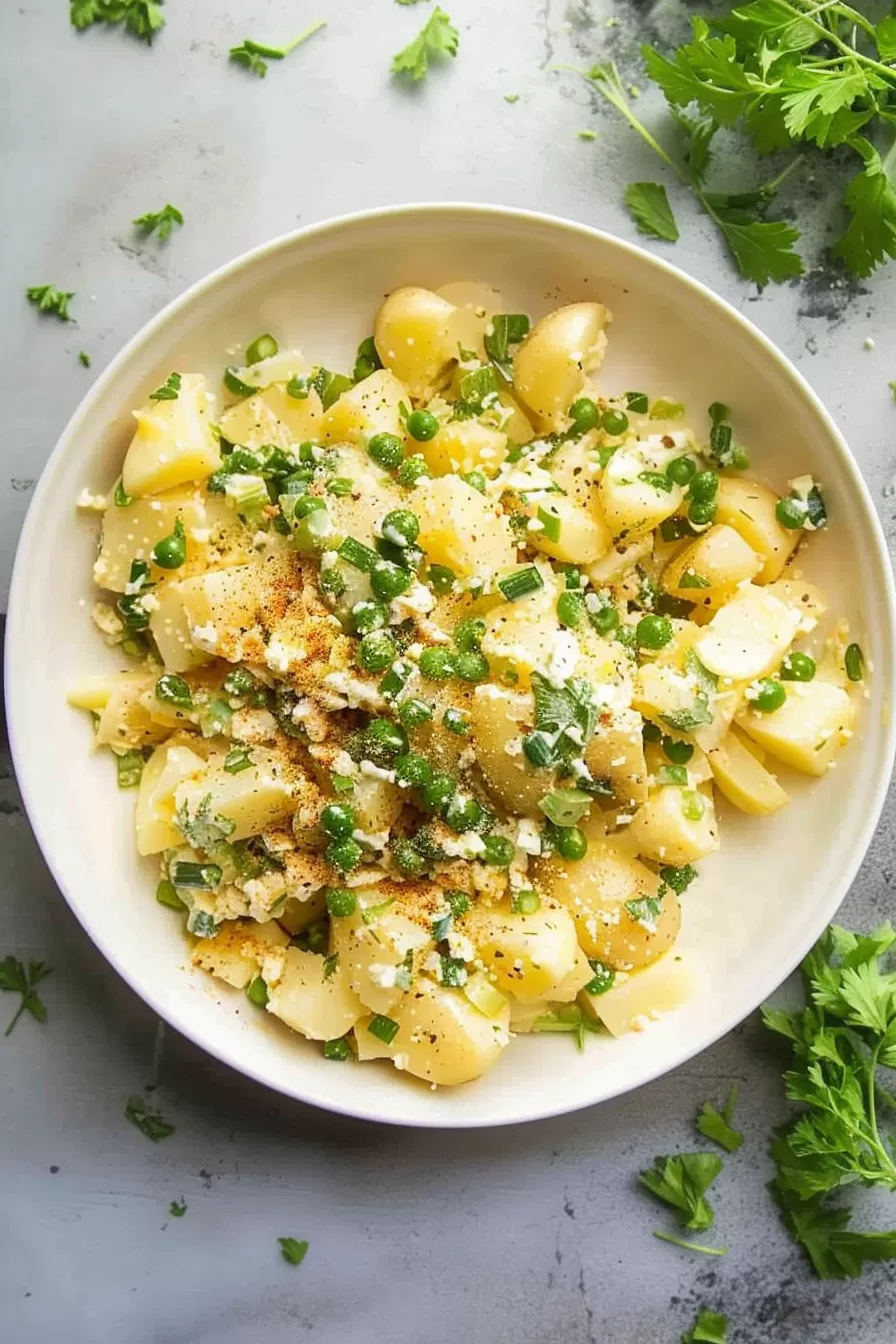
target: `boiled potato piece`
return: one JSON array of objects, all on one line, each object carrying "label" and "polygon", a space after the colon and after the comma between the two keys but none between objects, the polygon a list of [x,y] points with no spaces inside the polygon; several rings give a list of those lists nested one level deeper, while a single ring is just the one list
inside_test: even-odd
[{"label": "boiled potato piece", "polygon": [[554,856],[538,865],[537,883],[568,908],[575,922],[579,944],[585,953],[617,969],[630,970],[649,964],[668,950],[678,933],[680,913],[677,897],[668,887],[660,896],[660,879],[637,859],[628,854],[613,841],[591,831],[590,821],[584,828],[589,836],[589,848],[583,859],[569,864]]},{"label": "boiled potato piece", "polygon": [[509,688],[489,684],[475,688],[470,705],[470,716],[477,761],[490,792],[511,811],[538,817],[538,802],[552,786],[551,772],[537,771],[527,763],[522,753],[522,737],[534,724],[534,707],[531,694],[521,693]]},{"label": "boiled potato piece", "polygon": [[131,497],[140,497],[165,491],[190,482],[200,481],[221,467],[221,456],[218,444],[211,430],[213,400],[207,392],[204,376],[188,374],[183,376],[177,396],[171,400],[150,401],[134,414],[138,426],[124,459],[122,471],[122,489]]},{"label": "boiled potato piece", "polygon": [[587,575],[596,588],[621,582],[640,562],[650,556],[653,548],[653,538],[648,534],[627,545],[621,542],[616,545],[601,558],[587,567]]},{"label": "boiled potato piece", "polygon": [[528,686],[532,670],[548,668],[558,642],[574,651],[573,666],[578,660],[578,644],[571,632],[561,631],[556,613],[556,603],[559,590],[559,582],[547,565],[538,569],[543,581],[542,587],[512,602],[503,601],[485,616],[487,629],[482,641],[482,651],[490,661],[493,673],[502,674],[510,670],[517,675],[523,688]]},{"label": "boiled potato piece", "polygon": [[493,314],[503,311],[501,293],[489,285],[478,282],[456,281],[439,287],[435,292],[437,296],[451,304],[454,309],[448,320],[448,336],[453,345],[453,353],[458,354],[460,348],[473,352],[483,361],[486,357],[483,340],[487,326]]},{"label": "boiled potato piece", "polygon": [[607,526],[615,539],[629,543],[651,532],[665,519],[677,512],[684,497],[684,488],[671,482],[664,474],[669,463],[686,452],[685,446],[667,446],[660,435],[646,439],[626,443],[610,458],[599,483],[599,500]]},{"label": "boiled potato piece", "polygon": [[594,778],[606,780],[612,789],[617,804],[624,808],[636,807],[646,801],[648,790],[641,717],[635,710],[625,709],[610,715],[601,716],[595,735],[587,745],[584,755],[585,762]]},{"label": "boiled potato piece", "polygon": [[175,809],[193,822],[200,812],[223,816],[235,826],[226,839],[233,841],[247,838],[287,818],[294,807],[295,788],[289,767],[276,753],[266,748],[253,747],[251,766],[237,774],[227,774],[222,765],[211,761],[202,776],[179,785],[175,791]]},{"label": "boiled potato piece", "polygon": [[67,694],[67,702],[73,707],[89,711],[99,712],[104,708],[117,685],[121,673],[108,673],[81,677]]},{"label": "boiled potato piece", "polygon": [[180,673],[205,664],[209,661],[211,655],[194,645],[191,638],[190,627],[185,614],[182,594],[176,583],[166,582],[158,585],[153,591],[154,604],[149,628],[166,670]]},{"label": "boiled potato piece", "polygon": [[323,420],[323,436],[326,441],[363,445],[371,437],[380,433],[388,433],[404,439],[405,433],[400,405],[408,400],[408,390],[388,368],[374,372],[341,395],[325,414]]},{"label": "boiled potato piece", "polygon": [[395,374],[415,400],[427,399],[447,374],[451,361],[457,357],[458,351],[451,324],[455,311],[454,305],[427,289],[412,286],[399,289],[390,294],[377,313],[374,326],[374,339],[379,356],[385,368]]},{"label": "boiled potato piece", "polygon": [[768,714],[746,707],[737,717],[738,726],[772,755],[785,764],[810,775],[823,776],[831,766],[837,753],[852,735],[856,713],[855,703],[844,689],[829,682],[814,680],[807,683],[787,682],[787,698],[780,708]]},{"label": "boiled potato piece", "polygon": [[437,476],[453,472],[463,474],[479,468],[488,474],[494,474],[507,455],[507,434],[473,419],[450,421],[442,426],[433,439],[420,444],[420,449],[431,471]]},{"label": "boiled potato piece", "polygon": [[510,1006],[507,1002],[493,1018],[475,1008],[462,991],[442,986],[421,975],[391,1014],[399,1029],[390,1044],[381,1041],[369,1031],[369,1022],[359,1024],[356,1033],[359,1059],[391,1058],[397,1067],[431,1083],[448,1086],[470,1081],[480,1076],[493,1065],[509,1041]]},{"label": "boiled potato piece", "polygon": [[191,954],[191,962],[237,989],[245,989],[258,974],[259,968],[272,947],[286,947],[289,942],[289,935],[275,919],[264,923],[240,920],[223,924],[215,937],[197,939]]},{"label": "boiled potato piece", "polygon": [[[292,1028],[311,1040],[331,1040],[345,1035],[364,1014],[363,1005],[351,989],[346,971],[338,964],[325,979],[325,961],[323,957],[294,947],[289,947],[268,961],[281,968],[275,982],[268,981],[267,1011],[279,1018]],[[269,973],[267,961],[264,970],[266,981]]]},{"label": "boiled potato piece", "polygon": [[331,950],[337,954],[351,987],[369,1012],[388,1015],[407,990],[407,981],[402,989],[400,971],[403,966],[410,980],[419,968],[426,952],[434,946],[427,917],[424,912],[415,909],[410,884],[406,898],[395,900],[395,885],[385,884],[365,890],[356,890],[358,907],[352,916],[331,919]]},{"label": "boiled potato piece", "polygon": [[448,567],[459,577],[491,576],[514,565],[516,550],[508,520],[496,505],[459,477],[447,476],[421,482],[414,490],[413,503],[420,525],[419,543],[431,562]]},{"label": "boiled potato piece", "polygon": [[800,621],[799,614],[773,594],[751,583],[739,588],[732,600],[717,612],[694,644],[694,650],[705,667],[715,675],[735,681],[747,681],[767,675],[778,663],[797,633]]},{"label": "boiled potato piece", "polygon": [[712,797],[699,791],[674,785],[666,785],[653,792],[635,814],[626,832],[627,839],[642,857],[661,863],[679,866],[694,862],[720,848]]},{"label": "boiled potato piece", "polygon": [[124,507],[111,503],[103,515],[100,549],[92,571],[95,582],[102,587],[121,593],[127,588],[133,559],[149,562],[152,550],[159,541],[173,533],[177,520],[183,523],[186,535],[187,565],[192,565],[205,547],[194,537],[198,529],[200,537],[208,527],[205,499],[199,491],[178,489],[150,499],[138,499]]},{"label": "boiled potato piece", "polygon": [[576,967],[578,950],[575,925],[568,911],[562,906],[550,907],[543,903],[538,911],[526,915],[513,913],[508,904],[474,907],[460,922],[461,930],[472,942],[490,977],[500,990],[522,1002],[550,999]]},{"label": "boiled potato piece", "polygon": [[718,746],[707,753],[715,783],[726,798],[742,811],[752,815],[767,815],[779,810],[788,803],[789,797],[773,775],[767,771],[754,754],[754,744],[747,745],[736,729],[731,729]]},{"label": "boiled potato piece", "polygon": [[693,970],[684,960],[672,953],[667,953],[661,959],[645,969],[621,979],[608,990],[599,995],[582,992],[579,996],[579,1003],[588,1014],[601,1022],[615,1038],[632,1031],[645,1029],[648,1023],[678,1008],[692,998],[696,988],[696,980]]},{"label": "boiled potato piece", "polygon": [[662,586],[665,591],[699,606],[716,608],[730,599],[741,582],[752,579],[763,566],[762,557],[746,543],[738,532],[731,527],[721,524],[712,527],[676,555],[662,573]]},{"label": "boiled potato piece", "polygon": [[334,474],[351,479],[353,486],[351,494],[327,497],[327,506],[333,530],[333,550],[346,536],[350,536],[370,546],[384,516],[393,509],[404,506],[403,496],[390,476],[376,465],[361,448],[341,447],[338,451]]},{"label": "boiled potato piece", "polygon": [[120,674],[111,688],[97,725],[96,744],[124,748],[134,748],[161,741],[170,730],[153,719],[143,703],[143,697],[155,686],[155,677],[139,670]]},{"label": "boiled potato piece", "polygon": [[205,760],[191,749],[186,739],[173,739],[156,748],[143,770],[139,786],[135,814],[136,841],[138,853],[143,856],[161,852],[166,849],[175,848],[183,843],[182,833],[175,825],[175,790],[181,784],[202,774],[207,766]]},{"label": "boiled potato piece", "polygon": [[323,409],[318,392],[312,387],[305,398],[294,398],[288,394],[284,385],[275,384],[249,397],[224,412],[219,421],[222,436],[230,443],[253,449],[271,445],[284,449],[320,437]]},{"label": "boiled potato piece", "polygon": [[611,316],[602,304],[585,302],[568,305],[548,314],[533,327],[518,349],[514,358],[513,384],[515,393],[534,417],[537,428],[550,431],[562,429],[568,422],[567,409],[583,389],[586,374],[595,371],[603,361],[606,345],[605,328]]},{"label": "boiled potato piece", "polygon": [[778,578],[802,536],[801,530],[785,529],[778,521],[775,512],[779,497],[773,490],[757,482],[731,476],[721,478],[717,499],[716,522],[730,526],[736,530],[753,550],[763,557],[764,563],[756,578],[758,584],[767,584]]},{"label": "boiled potato piece", "polygon": [[222,637],[225,632],[236,634],[251,627],[256,620],[258,609],[258,577],[256,564],[247,563],[180,581],[172,585],[182,605],[183,620],[178,622],[180,629],[185,624],[190,631],[197,627],[206,633],[206,641],[216,647],[223,642]]},{"label": "boiled potato piece", "polygon": [[235,366],[232,371],[238,380],[246,386],[258,390],[263,390],[275,384],[285,384],[297,377],[310,375],[312,367],[300,351],[295,349],[283,349],[273,355],[249,365]]},{"label": "boiled potato piece", "polygon": [[388,830],[399,815],[402,805],[402,796],[397,786],[388,781],[367,776],[359,776],[355,781],[350,801],[355,813],[357,828],[367,834],[372,835]]},{"label": "boiled potato piece", "polygon": [[552,495],[541,502],[536,520],[541,526],[528,532],[528,538],[538,550],[562,562],[585,566],[590,565],[607,553],[612,545],[612,538],[599,509],[591,512],[562,495]]}]

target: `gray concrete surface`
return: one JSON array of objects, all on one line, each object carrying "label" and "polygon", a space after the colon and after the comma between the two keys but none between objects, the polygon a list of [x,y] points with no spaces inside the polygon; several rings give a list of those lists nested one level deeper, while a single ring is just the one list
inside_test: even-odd
[{"label": "gray concrete surface", "polygon": [[[103,962],[76,925],[42,864],[4,757],[0,799],[0,953],[47,958],[57,969],[45,986],[48,1026],[25,1020],[0,1047],[0,1337],[44,1344],[279,1344],[309,1337],[326,1344],[449,1344],[665,1344],[676,1341],[701,1304],[729,1313],[734,1344],[893,1344],[896,1282],[892,1266],[876,1266],[858,1282],[818,1284],[778,1225],[767,1194],[766,1135],[783,1114],[779,1056],[752,1021],[693,1062],[636,1094],[576,1116],[505,1131],[445,1135],[381,1129],[314,1112],[254,1088],[161,1026]],[[28,494],[59,431],[96,373],[128,337],[185,286],[240,251],[300,224],[371,204],[461,198],[542,208],[634,237],[619,197],[624,180],[658,177],[650,152],[552,63],[630,52],[642,37],[681,30],[685,13],[677,3],[636,0],[452,0],[446,5],[462,33],[458,59],[413,90],[394,87],[387,64],[429,12],[380,0],[241,0],[166,4],[167,26],[151,51],[118,32],[70,30],[63,0],[18,0],[0,13],[3,185],[0,371],[8,426],[2,446],[0,581],[4,591]],[[892,338],[896,267],[866,285],[838,286],[821,272],[761,295],[735,277],[707,223],[675,192],[684,239],[665,254],[747,312],[805,372],[849,436],[891,536],[896,512],[884,490],[895,470]],[[718,1230],[728,1256],[708,1261],[653,1240],[665,1217],[635,1190],[635,1173],[658,1153],[693,1146],[692,1113],[706,1097],[720,1098],[737,1079],[747,1143],[718,1180]],[[894,826],[888,814],[841,915],[858,928],[893,913]],[[322,15],[329,29],[261,81],[226,64],[227,47],[246,35],[279,42]],[[177,1133],[153,1146],[121,1118],[126,1095],[149,1082]],[[137,241],[128,221],[169,199],[184,209],[187,225],[165,246]],[[48,282],[77,292],[71,326],[40,318],[23,301],[24,286]],[[832,207],[839,180],[807,173],[791,185],[790,206],[800,217]],[[276,1237],[308,1238],[311,1250],[300,1269],[282,1263]],[[896,1222],[892,1197],[861,1209],[869,1226]],[[751,169],[722,153],[718,171],[733,183]],[[168,1216],[171,1199],[188,1202],[183,1219]],[[815,257],[825,237],[822,226],[807,241]],[[78,365],[78,350],[90,352],[93,370]]]}]

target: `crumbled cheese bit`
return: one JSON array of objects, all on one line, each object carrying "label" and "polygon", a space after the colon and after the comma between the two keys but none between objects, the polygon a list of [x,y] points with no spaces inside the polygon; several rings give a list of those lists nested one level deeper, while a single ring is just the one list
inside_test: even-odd
[{"label": "crumbled cheese bit", "polygon": [[85,487],[79,494],[76,502],[78,509],[93,512],[104,512],[109,504],[106,496],[101,494],[95,494]]}]

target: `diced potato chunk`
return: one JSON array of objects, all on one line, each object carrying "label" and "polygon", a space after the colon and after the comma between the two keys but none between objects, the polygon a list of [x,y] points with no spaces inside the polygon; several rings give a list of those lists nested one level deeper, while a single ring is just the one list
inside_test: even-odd
[{"label": "diced potato chunk", "polygon": [[694,996],[696,981],[693,971],[686,961],[672,953],[668,953],[651,966],[625,978],[600,995],[580,993],[579,1001],[584,1010],[601,1022],[615,1038],[634,1030],[644,1030],[649,1022],[677,1009]]},{"label": "diced potato chunk", "polygon": [[654,791],[636,813],[626,832],[627,839],[642,857],[661,863],[679,866],[699,860],[720,847],[712,797],[699,791],[668,784]]},{"label": "diced potato chunk", "polygon": [[763,566],[762,557],[746,543],[736,530],[726,525],[718,525],[711,528],[677,554],[662,573],[662,586],[665,591],[699,606],[715,608],[730,600],[739,583],[754,577]]},{"label": "diced potato chunk", "polygon": [[429,290],[414,286],[397,289],[390,294],[377,313],[374,328],[374,338],[377,350],[384,367],[395,375],[415,399],[427,399],[445,376],[451,361],[457,357],[458,352],[451,326],[455,311],[453,304]]},{"label": "diced potato chunk", "polygon": [[254,835],[288,817],[294,807],[294,783],[289,766],[272,750],[255,746],[250,767],[236,774],[228,774],[221,765],[210,762],[207,770],[202,776],[179,785],[175,792],[175,807],[179,813],[182,808],[191,819],[202,809],[207,798],[208,813],[222,815],[235,825],[227,839],[235,841]]},{"label": "diced potato chunk", "polygon": [[435,292],[437,296],[454,306],[448,322],[448,335],[456,354],[459,347],[473,352],[483,361],[486,357],[483,340],[489,321],[494,313],[504,311],[500,292],[489,285],[470,281],[455,281],[439,287]]},{"label": "diced potato chunk", "polygon": [[586,747],[584,759],[593,777],[607,781],[612,789],[617,803],[624,808],[637,807],[647,799],[647,772],[645,763],[641,716],[633,710],[625,708],[610,716],[601,716],[596,733]]},{"label": "diced potato chunk", "polygon": [[289,396],[284,384],[275,384],[245,399],[224,412],[220,420],[221,433],[228,442],[251,449],[271,445],[285,449],[320,436],[323,417],[323,409],[316,389],[310,389],[307,397],[299,399]]},{"label": "diced potato chunk", "polygon": [[295,1030],[312,1040],[331,1040],[345,1035],[364,1014],[363,1005],[351,989],[346,971],[338,964],[325,979],[325,958],[295,947],[287,947],[282,954],[282,970],[277,981],[268,984],[267,1010]]},{"label": "diced potato chunk", "polygon": [[615,538],[629,543],[650,532],[678,510],[684,496],[683,487],[670,482],[664,473],[668,463],[686,451],[681,447],[666,447],[658,435],[645,440],[624,444],[610,459],[599,483],[599,498],[606,524]]},{"label": "diced potato chunk", "polygon": [[463,474],[480,468],[488,474],[494,474],[505,458],[507,451],[507,434],[483,424],[474,419],[450,421],[442,426],[434,438],[420,445],[420,449],[431,471],[438,476],[453,472]]},{"label": "diced potato chunk", "polygon": [[605,328],[611,316],[603,304],[583,302],[565,306],[545,316],[532,329],[517,351],[514,360],[514,390],[524,405],[534,416],[538,427],[544,430],[560,430],[568,421],[567,413],[570,405],[582,391],[586,375],[600,367],[606,348]]},{"label": "diced potato chunk", "polygon": [[351,494],[328,497],[327,505],[333,529],[333,549],[348,535],[370,546],[383,519],[390,510],[404,506],[404,500],[393,479],[373,462],[362,448],[343,447],[338,450],[338,464],[333,473],[351,480],[353,485]]},{"label": "diced potato chunk", "polygon": [[352,916],[335,918],[331,922],[332,951],[337,953],[352,988],[368,1011],[388,1015],[407,990],[401,986],[400,968],[406,967],[410,979],[418,971],[425,951],[433,947],[429,924],[422,911],[414,920],[413,891],[409,901],[396,901],[383,910],[378,909],[387,902],[394,888],[380,890],[375,886],[367,890],[356,890],[358,907]]},{"label": "diced potato chunk", "polygon": [[764,563],[756,578],[758,584],[767,584],[778,578],[802,535],[800,531],[783,528],[777,520],[775,511],[779,496],[768,487],[757,482],[733,476],[721,479],[717,498],[716,522],[735,528],[751,548],[763,557]]},{"label": "diced potato chunk", "polygon": [[202,536],[207,526],[206,501],[200,491],[177,489],[150,499],[137,499],[130,505],[122,507],[113,503],[108,506],[103,517],[100,548],[93,572],[95,581],[99,586],[121,593],[126,591],[133,559],[149,562],[151,551],[161,539],[172,534],[178,518],[183,523],[186,535],[187,567],[192,566],[205,550],[204,545],[196,541],[194,533],[197,529]]},{"label": "diced potato chunk", "polygon": [[363,446],[367,439],[379,433],[388,433],[404,439],[405,434],[400,405],[408,400],[408,391],[399,379],[388,368],[374,372],[357,384],[343,393],[323,416],[323,437],[327,442],[351,443]]},{"label": "diced potato chunk", "polygon": [[763,713],[754,709],[745,709],[737,716],[737,723],[747,734],[781,762],[810,775],[821,776],[830,768],[838,751],[852,735],[856,712],[855,704],[844,689],[829,682],[814,680],[807,683],[787,682],[787,698],[780,708],[770,713]]},{"label": "diced potato chunk", "polygon": [[538,815],[538,802],[551,788],[551,775],[528,765],[522,753],[522,735],[532,727],[534,722],[534,707],[531,694],[520,693],[510,688],[489,684],[475,688],[470,706],[470,717],[478,764],[492,793],[510,809],[521,814]]},{"label": "diced potato chunk", "polygon": [[751,584],[740,588],[733,599],[716,613],[693,647],[704,667],[716,675],[735,681],[747,681],[765,676],[776,666],[794,638],[800,622],[800,615],[773,594]]},{"label": "diced potato chunk", "polygon": [[221,467],[220,447],[211,431],[212,405],[206,391],[206,380],[201,375],[183,375],[177,397],[171,400],[150,401],[135,414],[137,429],[125,456],[122,472],[122,485],[126,494],[136,497],[159,493],[187,483],[200,481]]},{"label": "diced potato chunk", "polygon": [[183,835],[174,823],[175,806],[174,795],[179,784],[203,774],[207,763],[182,740],[170,740],[158,747],[144,767],[138,791],[135,815],[136,838],[138,853],[143,857],[183,844]]},{"label": "diced potato chunk", "polygon": [[82,676],[67,694],[67,702],[73,707],[89,711],[99,712],[105,707],[122,674],[117,673]]},{"label": "diced potato chunk", "polygon": [[356,1033],[359,1059],[391,1058],[399,1069],[438,1085],[455,1085],[478,1078],[493,1065],[509,1041],[510,1006],[507,1002],[494,1018],[479,1011],[460,990],[445,987],[421,976],[391,1015],[400,1028],[390,1043],[383,1042],[369,1031],[369,1022],[359,1023]]},{"label": "diced potato chunk", "polygon": [[599,507],[590,511],[562,495],[555,495],[544,499],[540,505],[536,520],[542,526],[527,533],[530,540],[537,549],[562,562],[584,566],[593,564],[612,548],[612,538]]},{"label": "diced potato chunk", "polygon": [[264,923],[240,920],[223,924],[214,938],[197,939],[191,953],[191,962],[237,989],[245,989],[258,974],[260,966],[272,947],[286,947],[290,937],[275,919]]},{"label": "diced potato chunk", "polygon": [[482,641],[482,650],[491,663],[493,673],[515,672],[523,687],[528,686],[532,670],[548,668],[558,639],[573,647],[575,637],[561,631],[556,613],[558,581],[546,565],[539,569],[543,579],[542,587],[512,602],[502,601],[485,616],[487,629]]},{"label": "diced potato chunk", "polygon": [[550,999],[576,966],[577,941],[575,925],[567,909],[561,906],[553,907],[544,904],[533,914],[515,914],[506,906],[475,906],[461,921],[462,932],[471,939],[490,976],[500,990],[522,1002]]},{"label": "diced potato chunk", "polygon": [[155,722],[143,704],[142,697],[155,686],[155,678],[141,671],[120,673],[111,689],[97,724],[96,744],[124,748],[134,748],[160,741],[166,736],[169,729]]},{"label": "diced potato chunk", "polygon": [[199,648],[192,642],[189,623],[184,610],[183,597],[177,582],[166,582],[158,585],[153,592],[156,604],[150,618],[150,630],[166,670],[180,673],[205,664],[210,660],[210,654]]},{"label": "diced potato chunk", "polygon": [[514,565],[516,550],[508,520],[496,505],[459,477],[447,476],[422,482],[415,489],[412,501],[420,523],[419,543],[431,562],[448,567],[459,577],[493,575]]},{"label": "diced potato chunk", "polygon": [[754,755],[755,744],[746,745],[736,729],[731,729],[718,746],[707,753],[716,785],[728,800],[742,811],[752,815],[768,815],[784,807],[789,800],[788,795],[775,778]]}]

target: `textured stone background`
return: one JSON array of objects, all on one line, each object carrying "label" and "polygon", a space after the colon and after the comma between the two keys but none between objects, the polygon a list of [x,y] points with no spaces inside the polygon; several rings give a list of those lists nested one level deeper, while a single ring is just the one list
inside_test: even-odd
[{"label": "textured stone background", "polygon": [[[0,1251],[4,1337],[73,1344],[277,1344],[310,1336],[324,1344],[449,1344],[668,1344],[693,1320],[698,1303],[728,1312],[735,1344],[893,1344],[896,1282],[891,1266],[875,1266],[860,1282],[818,1284],[778,1225],[767,1194],[766,1135],[783,1114],[779,1056],[752,1021],[699,1058],[636,1094],[572,1117],[505,1131],[446,1135],[379,1129],[308,1110],[251,1086],[160,1026],[89,945],[57,893],[37,851],[5,759],[0,797],[0,952],[48,958],[58,970],[46,986],[49,1026],[24,1021],[0,1052]],[[17,535],[33,483],[58,433],[98,370],[144,322],[187,285],[239,252],[298,225],[368,205],[460,198],[535,207],[634,237],[619,197],[624,180],[659,177],[652,154],[572,77],[550,67],[615,55],[637,81],[636,42],[681,33],[686,13],[678,3],[452,0],[446,5],[462,35],[458,60],[412,90],[391,85],[387,65],[428,14],[380,0],[168,1],[167,26],[151,51],[113,31],[72,32],[63,0],[9,1],[0,12],[0,87],[5,117],[1,367],[9,425],[3,446],[0,584],[5,592]],[[760,296],[734,275],[712,230],[675,188],[673,195],[684,239],[664,253],[748,313],[809,377],[847,433],[892,537],[895,510],[885,491],[894,470],[891,341],[896,269],[863,286],[838,284],[820,270]],[[740,1117],[749,1141],[718,1179],[717,1224],[725,1259],[689,1256],[650,1237],[665,1217],[634,1189],[635,1173],[657,1153],[693,1146],[692,1113],[705,1097],[720,1099],[733,1079],[741,1083]],[[889,812],[841,915],[854,928],[893,914],[894,827]],[[227,64],[226,48],[247,35],[279,42],[320,16],[329,29],[261,82]],[[842,180],[807,168],[789,184],[789,208],[811,221],[805,255],[817,264]],[[121,1119],[125,1096],[151,1080],[177,1134],[155,1147]],[[188,224],[165,246],[139,243],[128,221],[168,199],[183,208]],[[24,286],[46,282],[77,291],[74,326],[41,319],[23,301]],[[723,183],[751,182],[753,166],[721,148],[716,172]],[[312,1243],[300,1270],[282,1263],[274,1238],[289,1233]],[[893,1224],[892,1198],[860,1210],[870,1227]],[[185,1218],[169,1219],[168,1201],[185,1197]],[[639,106],[648,119],[660,111],[647,96]],[[80,348],[93,355],[92,371],[77,364]]]}]

